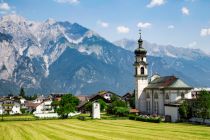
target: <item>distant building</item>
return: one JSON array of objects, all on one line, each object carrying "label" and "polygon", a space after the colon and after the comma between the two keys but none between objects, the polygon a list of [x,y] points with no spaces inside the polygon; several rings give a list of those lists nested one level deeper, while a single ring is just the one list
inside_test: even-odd
[{"label": "distant building", "polygon": [[20,107],[21,109],[21,106],[20,101],[15,99],[11,97],[4,97],[6,98],[1,98],[0,101],[0,114],[7,114],[11,115],[16,114],[21,114]]},{"label": "distant building", "polygon": [[52,106],[51,107],[52,100],[48,99],[45,100],[36,106],[35,111],[34,110],[33,114],[41,114],[54,113],[54,110]]},{"label": "distant building", "polygon": [[40,95],[42,96],[38,96],[34,101],[33,99],[33,103],[39,103],[43,102],[46,98],[44,95]]},{"label": "distant building", "polygon": [[141,39],[141,35],[140,33],[140,38],[138,41],[138,47],[135,51],[135,58],[136,58],[134,63],[135,71],[136,88],[135,91],[135,101],[136,109],[138,109],[141,113],[146,114],[168,115],[170,115],[172,121],[176,121],[178,118],[178,108],[176,102],[177,102],[182,99],[184,99],[188,96],[189,92],[192,88],[180,79],[174,76],[166,76],[162,77],[157,74],[153,75],[149,81],[148,74],[147,51],[142,47],[143,43],[143,40]]},{"label": "distant building", "polygon": [[80,102],[78,106],[77,105],[78,111],[85,112],[85,105],[89,102],[94,102],[100,99],[107,103],[110,103],[111,102],[111,98],[114,96],[118,97],[116,98],[121,98],[121,97],[114,93],[109,91],[99,91],[98,93],[91,96],[77,96],[77,98],[78,98]]},{"label": "distant building", "polygon": [[192,89],[189,93],[189,98],[196,99],[200,93],[200,92],[204,90],[210,93],[210,88],[196,88]]}]

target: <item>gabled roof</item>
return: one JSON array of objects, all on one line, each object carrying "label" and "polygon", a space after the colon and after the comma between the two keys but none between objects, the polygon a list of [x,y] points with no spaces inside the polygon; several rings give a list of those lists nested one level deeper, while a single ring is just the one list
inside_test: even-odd
[{"label": "gabled roof", "polygon": [[129,92],[125,94],[122,96],[122,98],[127,97],[131,97],[133,94]]},{"label": "gabled roof", "polygon": [[76,96],[79,100],[80,102],[84,102],[89,100],[90,97],[88,96],[82,95],[78,95],[80,96]]},{"label": "gabled roof", "polygon": [[180,79],[174,76],[164,76],[166,77],[161,77],[157,78],[150,82],[149,83],[147,87],[145,88],[148,89],[161,89],[170,88],[168,89],[172,88],[171,89],[175,88],[184,89],[192,89],[192,87],[191,87],[185,83]]},{"label": "gabled roof", "polygon": [[26,107],[30,107],[34,109],[39,105],[43,103],[44,102],[38,103],[34,103],[31,101],[27,101],[26,103]]}]

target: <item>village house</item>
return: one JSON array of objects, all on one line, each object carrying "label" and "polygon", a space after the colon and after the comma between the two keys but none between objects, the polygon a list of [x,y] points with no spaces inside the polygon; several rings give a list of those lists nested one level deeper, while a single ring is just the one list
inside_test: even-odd
[{"label": "village house", "polygon": [[46,98],[44,95],[40,95],[42,96],[38,96],[34,101],[33,99],[33,103],[39,103],[43,102]]},{"label": "village house", "polygon": [[185,82],[178,78],[174,76],[166,76],[162,77],[157,74],[153,75],[150,80],[148,77],[148,73],[147,52],[142,46],[143,45],[143,41],[141,38],[141,33],[138,42],[139,47],[135,50],[135,54],[136,58],[134,63],[135,71],[136,88],[135,91],[135,103],[136,109],[137,109],[143,114],[155,114],[163,116],[169,116],[171,119],[171,121],[175,121],[179,119],[178,106],[179,106],[178,102],[183,99],[189,97],[189,93],[192,88],[192,87],[186,84]]},{"label": "village house", "polygon": [[210,93],[210,88],[196,88],[192,89],[189,93],[189,99],[196,99],[200,93],[200,92],[204,90]]},{"label": "village house", "polygon": [[11,114],[9,115],[17,114],[21,114],[20,107],[21,109],[21,106],[20,101],[15,99],[11,97],[4,97],[0,99],[0,114]]},{"label": "village house", "polygon": [[121,98],[120,96],[110,91],[99,91],[99,92],[91,96],[77,96],[77,98],[78,98],[80,102],[78,106],[77,107],[78,111],[83,112],[85,112],[85,105],[89,102],[94,102],[100,99],[107,103],[110,103],[111,101],[112,96],[117,96],[115,97]]},{"label": "village house", "polygon": [[51,99],[47,99],[43,101],[37,105],[34,112],[32,113],[35,114],[41,114],[54,113],[54,110],[52,106],[51,107],[52,100]]}]

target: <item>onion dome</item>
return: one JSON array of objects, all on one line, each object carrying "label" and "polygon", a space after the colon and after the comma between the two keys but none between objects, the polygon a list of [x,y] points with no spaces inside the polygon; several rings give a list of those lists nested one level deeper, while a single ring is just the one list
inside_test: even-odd
[{"label": "onion dome", "polygon": [[140,33],[140,37],[138,41],[138,47],[135,51],[135,53],[134,51],[135,55],[146,55],[147,52],[146,49],[145,49],[142,47],[143,43],[143,41],[141,37],[141,29],[139,35]]}]

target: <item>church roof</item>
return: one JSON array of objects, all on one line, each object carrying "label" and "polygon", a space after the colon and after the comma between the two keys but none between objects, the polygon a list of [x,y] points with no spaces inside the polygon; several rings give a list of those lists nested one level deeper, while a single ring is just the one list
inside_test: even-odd
[{"label": "church roof", "polygon": [[192,89],[192,87],[191,87],[185,83],[180,79],[174,76],[163,76],[165,77],[160,77],[153,80],[154,81],[149,82],[148,87],[147,85],[146,89],[163,89],[167,88],[172,89],[176,88],[181,89]]}]

